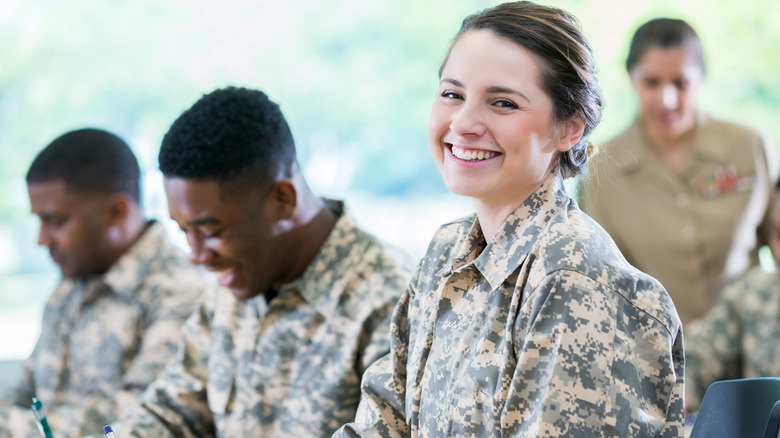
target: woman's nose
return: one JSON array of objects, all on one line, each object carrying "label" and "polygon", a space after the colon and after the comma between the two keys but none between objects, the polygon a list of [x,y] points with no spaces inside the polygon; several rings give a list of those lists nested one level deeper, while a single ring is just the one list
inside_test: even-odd
[{"label": "woman's nose", "polygon": [[482,107],[480,105],[470,104],[467,102],[462,105],[454,112],[450,126],[450,130],[457,135],[483,135],[486,131],[486,126],[484,122],[484,116]]},{"label": "woman's nose", "polygon": [[672,84],[666,84],[662,90],[662,102],[665,108],[669,109],[673,109],[677,107],[679,102],[679,92],[677,88]]}]

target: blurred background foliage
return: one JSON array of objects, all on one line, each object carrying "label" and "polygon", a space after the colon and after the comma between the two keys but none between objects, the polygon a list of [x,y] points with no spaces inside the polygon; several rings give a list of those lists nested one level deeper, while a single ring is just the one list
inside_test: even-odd
[{"label": "blurred background foliage", "polygon": [[[36,337],[42,305],[59,277],[45,250],[36,246],[38,221],[30,213],[23,175],[37,152],[51,140],[67,130],[90,126],[112,130],[126,139],[136,151],[144,174],[145,207],[149,216],[168,219],[156,158],[158,143],[172,121],[204,93],[227,84],[261,88],[282,106],[297,140],[301,164],[311,185],[321,194],[348,199],[358,223],[420,257],[437,225],[470,211],[470,203],[447,192],[427,152],[427,117],[437,85],[437,72],[448,45],[465,15],[500,2],[483,0],[372,0],[211,1],[189,0],[115,2],[91,0],[3,0],[0,9],[0,215],[0,357],[25,357]],[[714,114],[765,130],[776,141],[780,136],[777,112],[780,107],[780,25],[780,2],[773,0],[630,0],[563,0],[549,3],[575,13],[594,48],[606,104],[602,123],[593,134],[596,142],[606,140],[626,126],[636,114],[635,101],[623,64],[631,33],[640,23],[660,15],[688,20],[703,37],[709,72],[700,97],[701,106]]]}]

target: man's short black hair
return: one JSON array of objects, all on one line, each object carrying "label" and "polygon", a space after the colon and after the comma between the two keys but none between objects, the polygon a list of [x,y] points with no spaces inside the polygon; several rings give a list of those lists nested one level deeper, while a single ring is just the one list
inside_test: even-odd
[{"label": "man's short black hair", "polygon": [[27,183],[40,183],[63,179],[68,191],[76,193],[100,193],[111,194],[123,192],[130,196],[135,202],[140,203],[139,166],[138,161],[127,143],[115,134],[103,130],[87,128],[68,132],[55,139],[38,154],[31,165],[26,176]]},{"label": "man's short black hair", "polygon": [[290,129],[278,105],[269,99],[265,93],[247,88],[229,87],[216,90],[203,96],[174,122],[162,140],[159,156],[159,168],[166,177],[178,177],[204,180],[213,179],[221,183],[235,181],[239,178],[261,184],[270,183],[280,177],[289,177],[296,159],[295,145]]}]

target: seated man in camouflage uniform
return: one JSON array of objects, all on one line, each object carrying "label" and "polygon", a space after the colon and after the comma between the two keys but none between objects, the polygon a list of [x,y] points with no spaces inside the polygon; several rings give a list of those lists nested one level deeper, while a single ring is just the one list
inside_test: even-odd
[{"label": "seated man in camouflage uniform", "polygon": [[230,87],[205,95],[175,121],[163,139],[159,157],[171,216],[185,232],[191,249],[191,261],[216,272],[224,290],[204,296],[184,328],[177,358],[142,395],[141,405],[126,413],[113,427],[119,437],[221,436],[329,437],[338,426],[354,417],[360,394],[360,378],[369,364],[389,351],[389,317],[412,272],[413,262],[356,226],[346,213],[344,203],[314,196],[298,167],[292,134],[278,106],[260,91]]},{"label": "seated man in camouflage uniform", "polygon": [[67,133],[53,141],[34,160],[26,177],[32,210],[41,220],[38,243],[47,247],[63,278],[48,300],[39,339],[24,368],[23,380],[5,402],[12,405],[0,408],[0,436],[27,437],[39,436],[30,407],[34,396],[42,401],[55,437],[82,436],[100,428],[137,400],[143,390],[174,356],[180,327],[190,314],[209,277],[206,271],[192,267],[184,252],[167,238],[162,224],[145,219],[140,204],[139,167],[135,157],[126,143],[115,135],[101,130],[85,129]]},{"label": "seated man in camouflage uniform", "polygon": [[705,391],[715,381],[729,379],[780,376],[780,345],[776,336],[780,329],[780,229],[780,182],[775,188],[771,209],[771,222],[769,242],[775,261],[775,272],[767,272],[759,266],[753,268],[741,277],[725,287],[718,301],[702,319],[690,323],[685,332],[686,374],[686,402],[688,410],[694,411],[698,409]]}]

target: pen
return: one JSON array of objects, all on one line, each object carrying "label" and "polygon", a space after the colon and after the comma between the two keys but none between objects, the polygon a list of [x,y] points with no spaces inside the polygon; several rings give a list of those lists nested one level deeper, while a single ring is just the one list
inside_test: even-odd
[{"label": "pen", "polygon": [[53,438],[52,433],[48,424],[45,413],[43,409],[41,401],[34,396],[32,399],[32,404],[31,408],[35,417],[40,432],[43,438]]},{"label": "pen", "polygon": [[116,438],[116,437],[112,429],[109,425],[105,425],[103,429],[103,431],[105,435],[106,438]]}]

